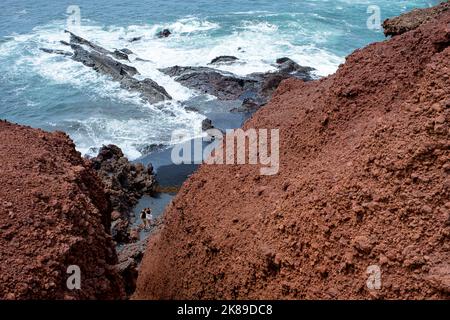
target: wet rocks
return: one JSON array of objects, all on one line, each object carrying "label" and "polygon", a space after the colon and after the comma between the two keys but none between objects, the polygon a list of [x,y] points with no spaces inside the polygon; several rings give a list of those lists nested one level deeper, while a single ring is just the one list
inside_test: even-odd
[{"label": "wet rocks", "polygon": [[[2,165],[0,180],[0,299],[121,299],[125,297],[121,276],[113,269],[118,260],[110,233],[110,220],[111,210],[108,199],[103,190],[101,182],[87,162],[83,160],[68,136],[60,132],[49,133],[44,131],[0,121],[0,158]],[[77,265],[81,270],[82,290],[69,290],[65,282],[72,273],[67,273],[70,265]]]},{"label": "wet rocks", "polygon": [[131,55],[134,54],[133,51],[129,50],[131,49],[126,48],[122,48],[122,49],[117,50],[127,55]]},{"label": "wet rocks", "polygon": [[130,79],[139,73],[136,68],[121,63],[108,56],[103,54],[96,51],[89,51],[85,49],[80,45],[72,44],[71,47],[74,51],[72,58],[75,61],[83,63],[84,65],[92,68],[98,72],[111,76],[115,81],[119,81],[124,80],[128,78]]},{"label": "wet rocks", "polygon": [[166,38],[170,36],[172,34],[170,30],[169,29],[165,29],[157,33],[157,37],[160,38]]},{"label": "wet rocks", "polygon": [[39,48],[41,51],[52,54],[56,54],[66,56],[72,57],[73,53],[67,51],[54,49],[43,48]]},{"label": "wet rocks", "polygon": [[[274,176],[262,177],[255,166],[204,166],[183,185],[175,201],[164,213],[166,225],[149,243],[140,271],[135,299],[328,299],[448,299],[449,228],[448,224],[449,193],[448,162],[450,154],[448,131],[437,136],[427,123],[434,125],[442,120],[437,113],[447,114],[450,82],[448,71],[450,60],[448,48],[441,52],[432,40],[441,36],[450,23],[450,11],[411,31],[385,41],[372,44],[351,54],[333,75],[312,83],[291,79],[284,80],[277,90],[277,96],[244,124],[243,129],[260,128],[280,128],[281,170]],[[380,289],[375,285],[381,277]]]},{"label": "wet rocks", "polygon": [[132,37],[131,39],[127,40],[131,43],[139,41],[142,39],[142,36],[137,36],[139,37]]},{"label": "wet rocks", "polygon": [[[276,89],[283,80],[294,77],[305,81],[309,81],[313,79],[312,74],[313,68],[301,66],[287,57],[278,59],[276,64],[277,70],[273,72],[261,73],[253,73],[245,77],[236,75],[232,73],[208,67],[189,67],[177,66],[161,69],[160,71],[172,77],[186,87],[200,91],[201,93],[213,95],[220,100],[243,100],[243,105],[239,108],[235,108],[231,111],[236,112],[251,110],[255,110],[259,107],[267,103]],[[213,60],[210,64],[219,64],[227,62],[234,62],[238,58],[231,56],[220,56]]]},{"label": "wet rocks", "polygon": [[214,127],[211,120],[207,118],[202,121],[202,131],[206,131],[210,129],[213,129]]},{"label": "wet rocks", "polygon": [[118,258],[119,262],[116,266],[117,272],[121,275],[124,280],[125,286],[125,290],[127,295],[131,295],[135,291],[138,274],[138,268],[143,256],[144,252],[146,248],[147,239],[145,239],[140,241],[127,245],[120,249],[118,253]]},{"label": "wet rocks", "polygon": [[209,63],[210,65],[217,64],[228,64],[233,63],[239,60],[237,57],[233,56],[219,56],[215,58]]},{"label": "wet rocks", "polygon": [[215,96],[221,100],[237,100],[242,94],[248,90],[253,90],[258,81],[256,80],[244,77],[240,77],[228,72],[206,67],[189,67],[176,66],[167,68],[160,69],[161,72],[175,78],[176,81],[189,88],[197,90],[205,94],[209,94]]},{"label": "wet rocks", "polygon": [[[127,53],[121,50],[117,50],[117,49],[112,52],[114,53],[112,53],[115,58],[123,60],[129,61],[129,58]],[[126,49],[124,49],[127,51],[130,51]]]},{"label": "wet rocks", "polygon": [[152,166],[146,167],[139,163],[135,164],[130,162],[123,154],[119,147],[113,145],[110,145],[102,147],[97,157],[91,159],[91,165],[103,182],[106,192],[110,199],[116,218],[113,223],[112,230],[113,238],[116,242],[121,243],[129,242],[130,238],[130,234],[129,226],[131,217],[130,212],[144,194],[152,194],[156,186],[156,180],[154,175]]},{"label": "wet rocks", "polygon": [[448,264],[443,264],[434,267],[430,269],[429,274],[429,275],[425,277],[426,281],[433,287],[442,292],[449,294],[450,292],[450,265]]},{"label": "wet rocks", "polygon": [[144,146],[141,148],[139,148],[139,150],[141,153],[146,155],[154,152],[159,151],[163,149],[168,146],[162,144],[152,144]]},{"label": "wet rocks", "polygon": [[261,107],[264,103],[264,101],[255,101],[254,99],[250,98],[245,98],[242,103],[241,106],[231,109],[230,112],[235,112],[250,113],[254,112]]}]

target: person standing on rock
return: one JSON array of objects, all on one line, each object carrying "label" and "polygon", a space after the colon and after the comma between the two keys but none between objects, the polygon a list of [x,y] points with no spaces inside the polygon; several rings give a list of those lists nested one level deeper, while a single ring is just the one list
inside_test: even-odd
[{"label": "person standing on rock", "polygon": [[141,211],[141,216],[140,216],[142,220],[144,225],[144,229],[149,229],[153,220],[153,216],[152,213],[151,208],[146,208]]}]

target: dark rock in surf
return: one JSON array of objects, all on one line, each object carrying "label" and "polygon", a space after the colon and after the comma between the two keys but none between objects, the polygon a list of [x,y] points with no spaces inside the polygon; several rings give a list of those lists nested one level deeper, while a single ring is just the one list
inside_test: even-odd
[{"label": "dark rock in surf", "polygon": [[115,49],[113,53],[112,53],[114,57],[118,59],[130,61],[129,60],[128,54],[127,54],[124,52],[120,50]]},{"label": "dark rock in surf", "polygon": [[197,107],[191,106],[186,106],[185,109],[187,111],[195,112],[199,112],[199,109]]},{"label": "dark rock in surf", "polygon": [[450,10],[450,2],[445,1],[439,5],[428,8],[422,9],[416,9],[393,18],[385,20],[382,25],[384,32],[385,36],[396,36],[418,28],[423,24],[430,21],[434,19],[440,15],[444,12]]},{"label": "dark rock in surf", "polygon": [[75,44],[70,45],[74,51],[74,55],[72,57],[73,60],[83,63],[86,66],[93,68],[98,72],[111,76],[113,80],[120,81],[125,78],[129,77],[130,78],[140,73],[135,68],[121,63],[106,55],[104,55],[96,51],[91,51],[85,50],[82,46]]},{"label": "dark rock in surf", "polygon": [[238,60],[240,60],[237,57],[233,56],[220,56],[215,58],[209,63],[210,65],[215,64],[228,64],[236,62]]},{"label": "dark rock in surf", "polygon": [[52,54],[56,54],[66,56],[72,57],[73,53],[67,51],[54,49],[43,48],[39,48],[41,51]]},{"label": "dark rock in surf", "polygon": [[169,29],[165,29],[157,33],[157,37],[162,38],[166,38],[170,36],[171,35],[171,31]]},{"label": "dark rock in surf", "polygon": [[142,38],[142,36],[137,36],[139,37],[134,37],[128,40],[128,41],[132,43],[132,42],[136,42],[141,40]]},{"label": "dark rock in surf", "polygon": [[[197,90],[203,93],[212,95],[216,97],[220,100],[242,100],[244,104],[240,107],[234,108],[232,112],[252,112],[259,106],[266,104],[281,82],[286,79],[293,77],[308,81],[313,79],[312,74],[313,68],[301,66],[289,58],[281,58],[276,61],[277,70],[273,72],[259,73],[253,73],[244,77],[236,75],[232,73],[208,67],[188,67],[176,66],[159,70],[175,79],[176,81],[189,88]],[[221,61],[219,56],[217,61]]]},{"label": "dark rock in surf", "polygon": [[161,86],[152,79],[147,78],[141,81],[137,80],[133,78],[125,77],[120,83],[127,89],[131,91],[135,91],[140,93],[142,98],[150,103],[157,103],[166,100],[172,99],[165,89],[165,88]]},{"label": "dark rock in surf", "polygon": [[110,54],[112,53],[108,50],[85,39],[72,33],[72,32],[65,30],[65,32],[70,34],[70,44],[73,45],[73,44],[82,45],[86,46],[94,50],[99,53],[106,55]]},{"label": "dark rock in surf", "polygon": [[202,131],[205,131],[215,128],[210,119],[207,118],[202,121]]},{"label": "dark rock in surf", "polygon": [[145,146],[139,149],[140,152],[145,155],[158,151],[159,151],[165,148],[167,146],[163,144],[151,144],[146,146]]},{"label": "dark rock in surf", "polygon": [[156,187],[156,180],[153,171],[153,167],[150,165],[146,167],[140,163],[132,163],[125,157],[120,148],[114,145],[108,145],[101,148],[97,157],[90,159],[92,167],[103,182],[106,192],[110,198],[113,210],[121,213],[122,217],[128,215],[133,207],[141,197],[145,194],[151,195],[154,191]]},{"label": "dark rock in surf", "polygon": [[159,70],[163,73],[175,78],[176,81],[189,88],[197,90],[205,94],[209,94],[215,96],[221,100],[232,100],[239,99],[242,94],[249,90],[255,90],[255,85],[257,84],[257,80],[245,77],[240,77],[228,72],[221,71],[216,69],[205,67],[187,67],[175,66]]}]

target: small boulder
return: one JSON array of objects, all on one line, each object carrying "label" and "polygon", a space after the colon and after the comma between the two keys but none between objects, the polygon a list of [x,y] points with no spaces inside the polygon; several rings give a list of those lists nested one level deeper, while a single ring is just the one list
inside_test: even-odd
[{"label": "small boulder", "polygon": [[169,29],[165,29],[157,33],[157,36],[160,38],[166,38],[170,36],[172,34]]},{"label": "small boulder", "polygon": [[211,120],[207,118],[202,121],[202,131],[206,131],[210,129],[213,129],[214,127]]},{"label": "small boulder", "polygon": [[240,59],[236,58],[238,57],[233,56],[229,56],[223,55],[225,56],[220,56],[213,59],[209,64],[227,64],[232,63]]}]

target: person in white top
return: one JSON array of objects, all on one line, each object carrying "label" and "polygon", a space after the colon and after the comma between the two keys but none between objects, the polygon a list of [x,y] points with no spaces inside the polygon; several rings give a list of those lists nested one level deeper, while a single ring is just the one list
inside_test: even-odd
[{"label": "person in white top", "polygon": [[144,209],[143,209],[140,216],[143,223],[145,229],[151,228],[149,227],[151,226],[153,219],[153,217],[151,208],[146,208]]}]

